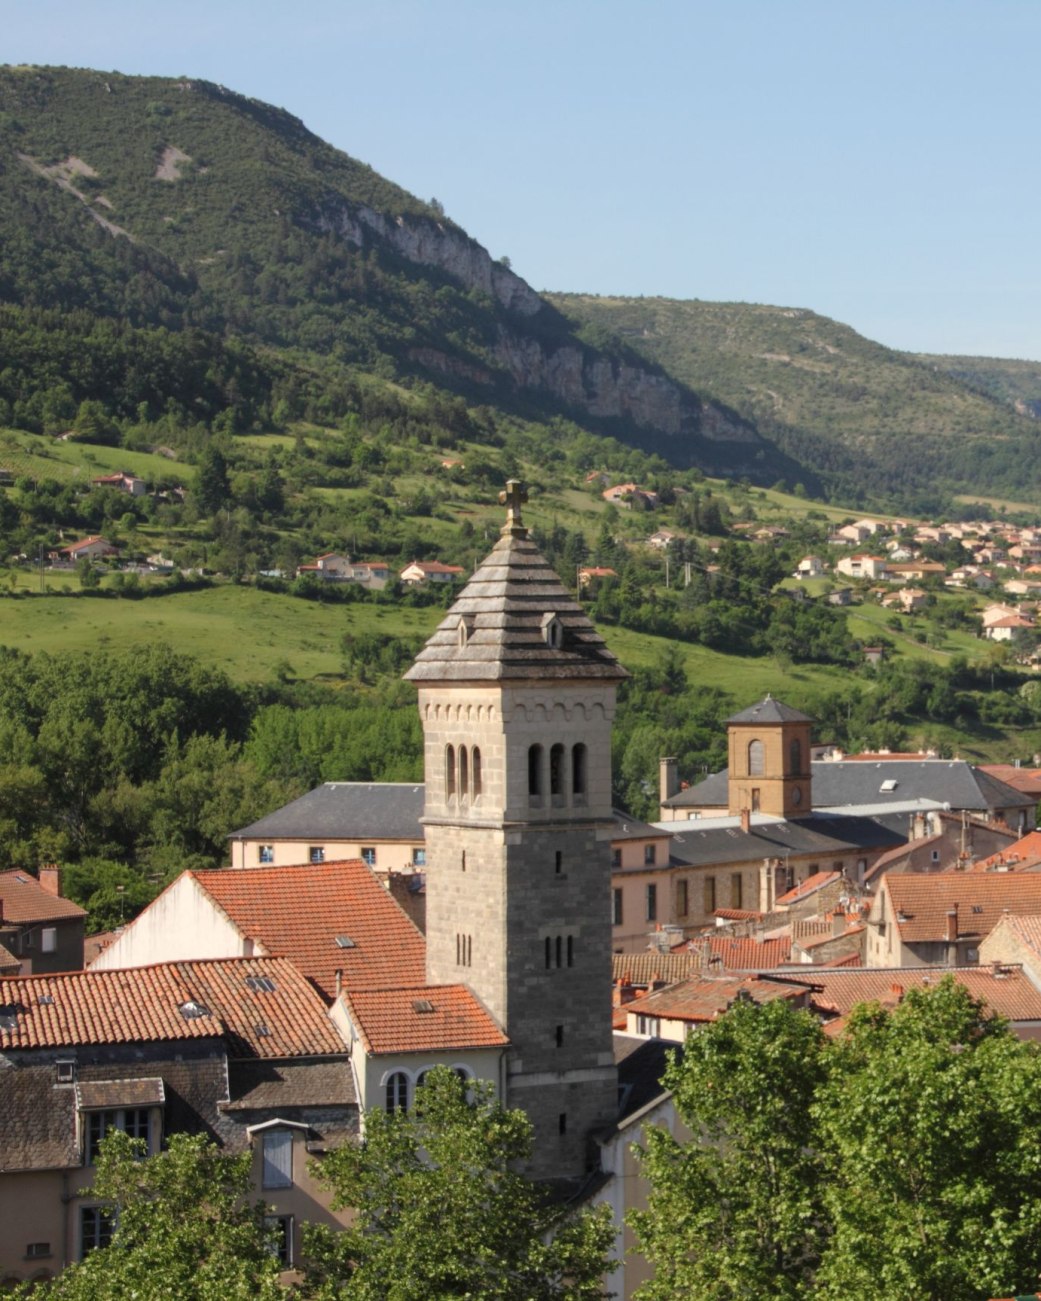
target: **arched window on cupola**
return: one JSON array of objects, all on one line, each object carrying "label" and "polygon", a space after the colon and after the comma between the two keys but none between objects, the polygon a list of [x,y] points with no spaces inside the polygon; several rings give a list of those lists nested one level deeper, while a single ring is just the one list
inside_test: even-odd
[{"label": "arched window on cupola", "polygon": [[541,803],[542,789],[542,761],[543,750],[541,745],[536,744],[529,747],[528,754],[528,785],[529,801],[533,806],[537,806]]},{"label": "arched window on cupola", "polygon": [[797,737],[791,740],[789,747],[789,771],[791,775],[800,775],[802,764],[801,753],[801,742]]},{"label": "arched window on cupola", "polygon": [[765,752],[763,742],[757,739],[751,741],[748,746],[747,756],[748,760],[748,776],[760,776],[764,774],[765,768]]},{"label": "arched window on cupola", "polygon": [[445,794],[446,800],[454,799],[456,792],[456,764],[455,747],[449,743],[445,748]]},{"label": "arched window on cupola", "polygon": [[554,806],[562,806],[565,801],[565,779],[566,749],[563,744],[557,743],[552,746],[550,752],[550,789],[551,799]]}]

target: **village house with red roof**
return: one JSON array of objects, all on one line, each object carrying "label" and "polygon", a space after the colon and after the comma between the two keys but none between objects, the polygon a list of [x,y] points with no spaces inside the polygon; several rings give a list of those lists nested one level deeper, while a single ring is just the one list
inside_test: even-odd
[{"label": "village house with red roof", "polygon": [[40,868],[38,878],[19,870],[0,873],[0,945],[11,957],[14,969],[24,975],[76,970],[83,967],[86,911],[77,904],[61,895],[61,873],[57,867]]}]

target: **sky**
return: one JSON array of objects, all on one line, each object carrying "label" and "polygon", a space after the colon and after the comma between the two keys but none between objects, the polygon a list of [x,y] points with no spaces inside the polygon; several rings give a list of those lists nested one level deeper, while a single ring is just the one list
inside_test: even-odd
[{"label": "sky", "polygon": [[319,135],[420,197],[439,199],[449,216],[538,289],[809,307],[893,348],[1041,360],[1041,278],[1038,60],[1041,55],[1041,3],[1031,0],[356,0],[0,0],[0,60],[207,79],[287,109]]}]

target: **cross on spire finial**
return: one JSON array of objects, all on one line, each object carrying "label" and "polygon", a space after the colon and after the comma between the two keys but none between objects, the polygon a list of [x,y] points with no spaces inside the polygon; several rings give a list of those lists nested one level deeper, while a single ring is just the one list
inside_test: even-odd
[{"label": "cross on spire finial", "polygon": [[527,491],[518,480],[512,479],[507,481],[506,489],[498,494],[499,504],[507,506],[507,521],[502,532],[522,530],[524,526],[521,517],[521,506],[529,500]]}]

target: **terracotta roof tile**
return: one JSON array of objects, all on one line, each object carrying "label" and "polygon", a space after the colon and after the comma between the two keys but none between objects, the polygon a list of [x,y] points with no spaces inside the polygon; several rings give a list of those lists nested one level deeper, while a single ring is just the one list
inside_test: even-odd
[{"label": "terracotta roof tile", "polygon": [[18,924],[87,917],[86,911],[72,901],[52,894],[41,886],[38,880],[28,872],[15,870],[0,873],[0,900],[3,921]]},{"label": "terracotta roof tile", "polygon": [[420,986],[382,990],[344,991],[343,1002],[368,1051],[377,1054],[508,1046],[509,1041],[493,1018],[467,987],[462,985]]},{"label": "terracotta roof tile", "polygon": [[76,1044],[121,1044],[220,1037],[227,1041],[230,1055],[275,1058],[305,1054],[324,1055],[344,1053],[345,1046],[329,1020],[321,999],[292,963],[280,958],[262,957],[173,962],[129,969],[100,970],[0,979],[0,1049],[72,1046]]},{"label": "terracotta roof tile", "polygon": [[824,886],[838,879],[842,873],[836,871],[824,871],[813,874],[787,892],[776,899],[776,905],[788,905],[808,896]]},{"label": "terracotta roof tile", "polygon": [[289,958],[330,1002],[336,997],[336,971],[342,971],[344,984],[353,991],[421,983],[425,978],[425,942],[420,932],[361,859],[320,864],[191,872],[192,876],[243,934],[257,941],[269,954]]},{"label": "terracotta roof tile", "polygon": [[708,976],[701,975],[689,979],[625,1005],[627,1011],[649,1016],[700,1023],[715,1020],[727,1010],[738,997],[745,996],[758,1004],[781,999],[795,999],[808,992],[807,987],[800,987],[792,981],[779,981],[759,976]]},{"label": "terracotta roof tile", "polygon": [[931,874],[889,874],[884,879],[883,889],[888,891],[894,920],[903,943],[937,942],[946,939],[949,913],[956,908],[958,937],[986,936],[1005,912],[1021,915],[1041,913],[1041,874],[968,874],[960,872],[942,872]]},{"label": "terracotta roof tile", "polygon": [[1041,831],[1032,831],[1018,840],[1004,847],[993,855],[977,861],[972,870],[976,872],[990,872],[1003,867],[1015,870],[1022,870],[1041,861]]}]

